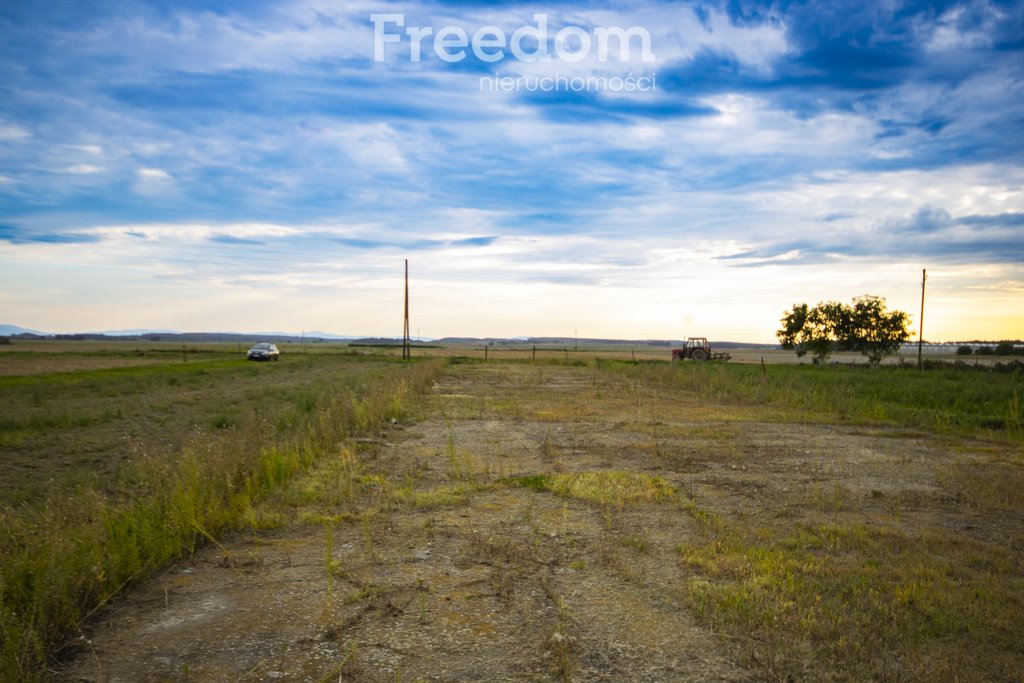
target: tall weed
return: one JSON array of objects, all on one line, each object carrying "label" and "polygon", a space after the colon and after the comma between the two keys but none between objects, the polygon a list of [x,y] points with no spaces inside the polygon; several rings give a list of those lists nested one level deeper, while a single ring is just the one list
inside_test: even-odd
[{"label": "tall weed", "polygon": [[442,363],[435,361],[390,367],[380,378],[364,383],[357,391],[342,383],[314,395],[302,393],[291,421],[257,419],[241,429],[221,430],[216,439],[200,431],[177,460],[141,457],[122,469],[114,483],[93,480],[72,491],[54,491],[40,506],[0,507],[0,681],[44,681],[46,661],[73,640],[88,617],[131,582],[139,580],[175,558],[192,553],[200,543],[242,522],[253,504],[347,440],[357,435],[377,432],[401,416],[412,398],[432,385]]}]

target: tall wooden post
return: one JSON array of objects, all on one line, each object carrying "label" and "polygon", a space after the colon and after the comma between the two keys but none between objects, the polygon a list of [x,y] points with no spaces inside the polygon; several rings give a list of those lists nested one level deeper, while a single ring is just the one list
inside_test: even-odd
[{"label": "tall wooden post", "polygon": [[923,369],[922,349],[923,347],[923,326],[924,308],[925,296],[926,274],[926,269],[922,269],[922,276],[921,310],[919,320],[919,333],[918,356],[918,368]]},{"label": "tall wooden post", "polygon": [[410,337],[409,310],[408,266],[408,261],[406,258],[405,263],[405,287],[404,318],[403,341],[403,351],[402,356],[403,360],[408,360],[411,358]]}]

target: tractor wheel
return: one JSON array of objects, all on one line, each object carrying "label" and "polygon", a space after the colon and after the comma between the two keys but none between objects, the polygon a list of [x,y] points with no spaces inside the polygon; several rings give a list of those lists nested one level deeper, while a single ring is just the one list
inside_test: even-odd
[{"label": "tractor wheel", "polygon": [[708,359],[708,355],[706,351],[698,348],[693,351],[691,355],[691,359],[698,361],[704,361]]}]

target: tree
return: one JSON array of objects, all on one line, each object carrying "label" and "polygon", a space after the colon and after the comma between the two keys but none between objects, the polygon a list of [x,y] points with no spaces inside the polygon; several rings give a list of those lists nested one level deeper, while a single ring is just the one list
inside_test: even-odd
[{"label": "tree", "polygon": [[864,295],[853,300],[853,306],[848,309],[848,328],[844,330],[841,338],[843,347],[848,350],[858,351],[867,356],[872,365],[878,365],[883,357],[896,353],[902,344],[910,338],[907,329],[909,318],[907,314],[901,311],[886,311],[885,298],[868,295]]},{"label": "tree", "polygon": [[783,327],[776,334],[785,349],[795,349],[798,356],[803,357],[809,351],[813,353],[815,364],[822,363],[833,350],[835,343],[835,307],[842,305],[831,302],[821,303],[812,309],[806,304],[794,304],[792,311],[787,311],[785,317],[781,320]]},{"label": "tree", "polygon": [[1015,345],[1013,341],[1001,341],[996,344],[994,351],[995,355],[1005,356],[1014,355],[1016,351]]},{"label": "tree", "polygon": [[813,353],[815,364],[823,363],[831,352],[842,350],[858,351],[867,356],[872,365],[877,365],[884,356],[897,352],[901,344],[910,339],[907,329],[908,315],[901,311],[887,311],[884,298],[868,295],[854,298],[851,306],[836,302],[823,302],[812,308],[805,304],[795,304],[791,310],[786,312],[781,320],[782,327],[776,334],[785,349],[795,350],[801,357],[809,351]]}]

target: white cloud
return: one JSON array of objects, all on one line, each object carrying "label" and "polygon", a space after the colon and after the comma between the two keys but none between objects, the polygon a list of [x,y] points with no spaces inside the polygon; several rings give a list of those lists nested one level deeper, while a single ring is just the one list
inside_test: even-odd
[{"label": "white cloud", "polygon": [[406,171],[409,165],[405,157],[405,150],[410,148],[411,144],[390,125],[382,123],[375,123],[322,129],[312,132],[313,137],[339,146],[351,160],[361,168],[386,171]]},{"label": "white cloud", "polygon": [[940,16],[929,40],[925,45],[926,49],[932,52],[939,52],[953,50],[972,49],[989,46],[992,42],[993,28],[995,21],[1002,12],[989,4],[979,2],[974,4],[970,9],[976,11],[983,7],[986,12],[985,21],[980,25],[968,30],[962,30],[959,25],[964,14],[968,11],[968,7],[963,5],[949,8]]},{"label": "white cloud", "polygon": [[142,168],[137,171],[138,176],[145,181],[168,181],[172,178],[167,172],[161,169],[151,168]]},{"label": "white cloud", "polygon": [[136,172],[136,181],[134,185],[135,192],[140,195],[151,198],[171,197],[178,194],[178,188],[173,178],[167,171],[157,168],[139,168]]},{"label": "white cloud", "polygon": [[94,174],[103,172],[105,169],[102,167],[90,164],[77,164],[67,168],[66,172],[73,174]]},{"label": "white cloud", "polygon": [[31,133],[23,127],[15,124],[9,124],[0,122],[0,141],[18,141],[27,139],[31,137]]}]

